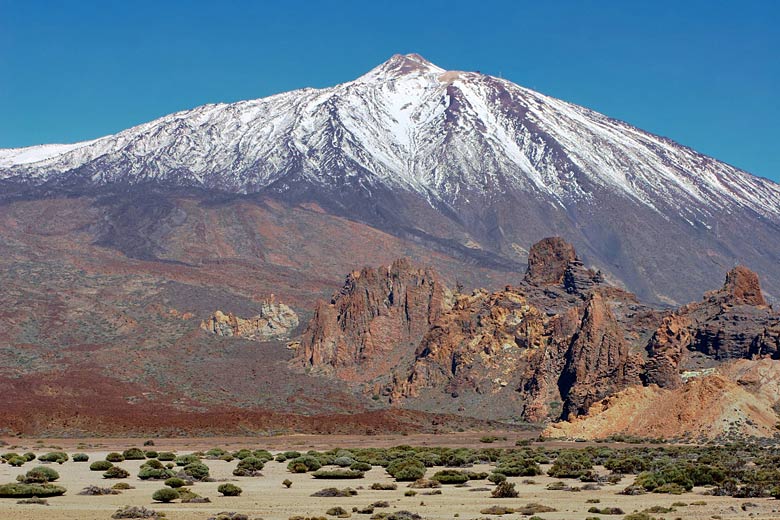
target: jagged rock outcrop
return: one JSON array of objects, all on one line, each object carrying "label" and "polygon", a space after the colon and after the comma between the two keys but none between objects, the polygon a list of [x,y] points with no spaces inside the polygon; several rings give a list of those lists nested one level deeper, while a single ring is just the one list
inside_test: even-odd
[{"label": "jagged rock outcrop", "polygon": [[217,336],[239,337],[252,340],[263,341],[286,338],[299,326],[299,319],[295,311],[285,304],[268,301],[262,303],[258,315],[250,318],[242,318],[230,313],[226,314],[218,310],[207,319],[201,322],[200,328]]},{"label": "jagged rock outcrop", "polygon": [[604,281],[601,273],[587,268],[578,257],[573,246],[560,237],[548,237],[534,244],[529,251],[527,272],[526,270],[525,281],[536,286],[561,285],[568,293],[583,295],[587,293]]},{"label": "jagged rock outcrop", "polygon": [[780,315],[767,305],[761,292],[758,276],[744,266],[737,266],[728,273],[722,289],[705,293],[703,301],[683,306],[665,319],[648,344],[649,359],[646,368],[645,381],[666,388],[678,388],[681,384],[680,371],[695,371],[725,360],[767,357],[777,359],[780,355]]},{"label": "jagged rock outcrop", "polygon": [[725,283],[722,292],[733,297],[737,301],[748,305],[759,306],[763,306],[767,305],[762,293],[759,280],[758,275],[744,266],[737,266],[727,274]]},{"label": "jagged rock outcrop", "polygon": [[433,270],[414,267],[409,259],[399,259],[389,267],[367,268],[351,273],[340,290],[327,302],[318,302],[314,316],[303,334],[295,363],[321,372],[336,373],[349,380],[365,382],[378,377],[386,377],[403,359],[411,357],[415,348],[433,324],[450,305],[451,293]]},{"label": "jagged rock outcrop", "polygon": [[531,283],[543,285],[548,284],[559,284],[563,282],[566,270],[570,263],[577,259],[576,253],[573,246],[560,237],[549,237],[541,240],[533,245],[529,251],[527,268],[525,280]]},{"label": "jagged rock outcrop", "polygon": [[639,355],[631,355],[622,330],[606,302],[599,293],[593,293],[588,300],[581,323],[566,355],[566,363],[559,382],[561,395],[565,397],[563,417],[585,413],[592,403],[626,387],[641,383],[640,376],[642,361]]},{"label": "jagged rock outcrop", "polygon": [[526,276],[518,285],[491,292],[479,288],[468,294],[450,294],[432,270],[413,267],[408,260],[398,260],[392,266],[353,272],[329,303],[320,303],[303,336],[294,363],[359,385],[362,391],[401,407],[469,414],[482,418],[511,418],[537,422],[572,418],[587,413],[595,404],[628,388],[653,385],[672,390],[683,385],[682,371],[686,380],[707,374],[723,360],[779,356],[780,326],[777,314],[764,303],[757,277],[744,267],[730,271],[722,289],[705,294],[705,299],[672,312],[650,309],[624,290],[608,285],[597,272],[583,266],[572,246],[556,236],[542,240],[531,248]]}]

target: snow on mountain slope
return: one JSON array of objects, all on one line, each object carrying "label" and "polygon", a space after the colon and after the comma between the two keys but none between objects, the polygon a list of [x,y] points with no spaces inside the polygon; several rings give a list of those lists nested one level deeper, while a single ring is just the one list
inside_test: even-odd
[{"label": "snow on mountain slope", "polygon": [[720,212],[747,209],[772,220],[780,218],[780,187],[670,141],[579,106],[573,105],[499,79],[473,72],[445,71],[415,54],[395,56],[356,80],[325,89],[303,89],[252,101],[206,105],[167,116],[94,141],[65,145],[50,145],[0,151],[0,178],[33,183],[79,181],[99,184],[117,182],[133,184],[151,180],[243,193],[253,192],[293,176],[321,185],[337,185],[345,180],[358,183],[370,191],[376,185],[417,193],[432,203],[460,206],[475,199],[491,201],[508,190],[535,194],[563,208],[594,201],[594,189],[604,189],[665,214],[671,210],[691,224],[709,225],[709,219]]}]

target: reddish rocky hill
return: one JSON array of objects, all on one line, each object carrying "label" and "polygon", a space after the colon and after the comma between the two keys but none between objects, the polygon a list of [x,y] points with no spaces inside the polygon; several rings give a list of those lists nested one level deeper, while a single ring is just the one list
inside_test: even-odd
[{"label": "reddish rocky hill", "polygon": [[756,274],[744,267],[736,267],[727,274],[723,289],[707,293],[703,301],[672,310],[653,309],[638,302],[634,295],[606,283],[601,274],[585,268],[571,245],[557,237],[542,240],[530,249],[526,278],[500,291],[476,290],[468,294],[443,288],[433,272],[403,262],[351,276],[329,302],[320,304],[304,335],[295,362],[331,378],[336,378],[395,407],[440,410],[491,419],[537,421],[565,419],[587,414],[597,402],[631,388],[654,386],[676,388],[731,359],[778,359],[780,315],[765,303]]}]

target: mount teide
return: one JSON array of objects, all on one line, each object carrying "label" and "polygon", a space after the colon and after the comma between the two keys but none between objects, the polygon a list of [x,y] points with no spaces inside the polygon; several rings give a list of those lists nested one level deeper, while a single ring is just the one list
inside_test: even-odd
[{"label": "mount teide", "polygon": [[[182,206],[182,190],[205,206],[278,202],[289,208],[316,208],[342,222],[359,222],[395,236],[423,250],[433,250],[462,266],[477,265],[495,272],[523,271],[527,254],[523,246],[545,236],[560,235],[573,242],[585,261],[647,300],[670,302],[691,301],[738,261],[760,272],[769,298],[780,297],[780,186],[669,141],[592,111],[481,73],[443,70],[415,54],[395,56],[356,80],[326,89],[303,89],[256,100],[198,107],[89,142],[0,151],[0,179],[5,202],[68,196],[88,197],[90,209],[83,222],[97,244],[117,248],[129,256],[146,259],[187,260],[170,256],[172,236],[180,247],[193,225],[192,210]],[[257,252],[237,248],[234,257],[256,257]],[[278,252],[265,250],[265,261],[270,263]]]}]

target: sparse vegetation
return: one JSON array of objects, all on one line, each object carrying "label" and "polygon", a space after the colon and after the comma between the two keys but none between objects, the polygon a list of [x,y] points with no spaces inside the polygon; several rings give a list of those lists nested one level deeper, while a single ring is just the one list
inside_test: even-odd
[{"label": "sparse vegetation", "polygon": [[241,495],[242,489],[234,484],[226,483],[218,486],[217,490],[221,495],[232,497]]}]

